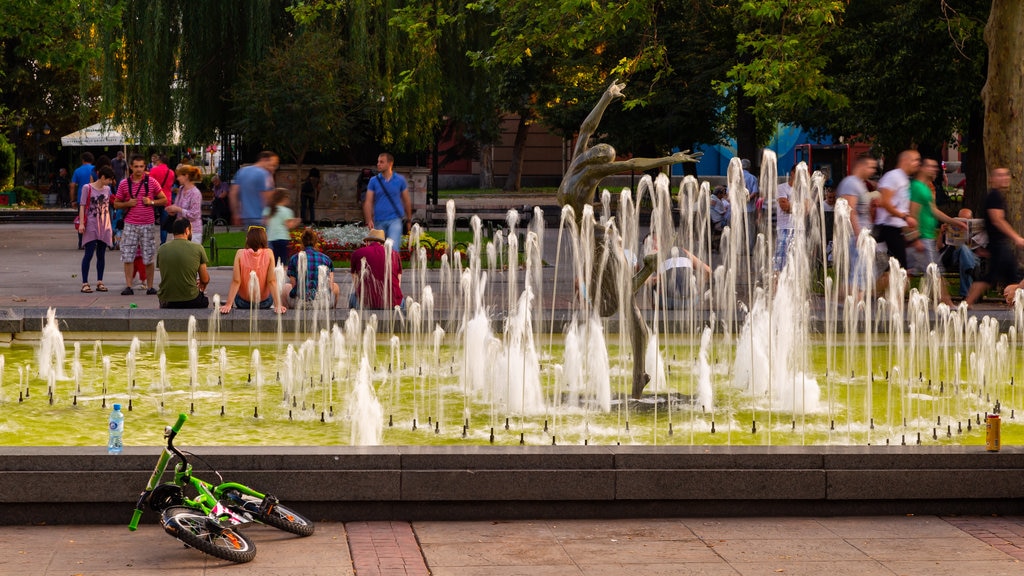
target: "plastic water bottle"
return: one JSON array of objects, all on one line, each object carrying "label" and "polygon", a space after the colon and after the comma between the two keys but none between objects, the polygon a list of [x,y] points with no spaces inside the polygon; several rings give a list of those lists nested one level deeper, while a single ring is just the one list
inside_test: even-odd
[{"label": "plastic water bottle", "polygon": [[108,427],[109,431],[108,442],[108,454],[121,454],[123,446],[124,415],[121,411],[121,404],[114,404],[112,412],[110,414]]}]

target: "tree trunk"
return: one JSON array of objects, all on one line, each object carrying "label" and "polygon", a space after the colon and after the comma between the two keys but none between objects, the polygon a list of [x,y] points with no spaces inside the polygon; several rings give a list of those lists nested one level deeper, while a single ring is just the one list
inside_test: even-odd
[{"label": "tree trunk", "polygon": [[527,139],[529,128],[529,121],[531,114],[527,109],[520,112],[520,117],[514,142],[509,172],[503,188],[504,191],[519,191],[521,187],[521,180],[522,168]]},{"label": "tree trunk", "polygon": [[741,88],[736,95],[736,152],[738,157],[742,159],[749,159],[751,163],[751,173],[758,174],[758,168],[762,157],[758,152],[758,141],[756,123],[756,119],[753,113],[754,99],[747,96]]},{"label": "tree trunk", "polygon": [[985,105],[985,120],[984,137],[987,169],[1008,168],[1012,177],[1007,200],[1007,217],[1015,230],[1021,230],[1024,213],[1022,202],[1024,195],[1024,85],[1024,12],[1021,8],[1020,0],[993,0],[984,35],[988,48],[988,67],[987,80],[981,94]]},{"label": "tree trunk", "polygon": [[984,137],[985,113],[983,104],[979,99],[971,107],[968,122],[966,138],[966,150],[961,170],[965,173],[963,207],[971,209],[976,217],[982,217],[981,211],[984,197],[987,191],[987,176],[985,168],[985,152]]},{"label": "tree trunk", "polygon": [[480,163],[479,186],[482,189],[490,189],[495,187],[494,181],[493,162],[493,145],[487,144],[480,147]]}]

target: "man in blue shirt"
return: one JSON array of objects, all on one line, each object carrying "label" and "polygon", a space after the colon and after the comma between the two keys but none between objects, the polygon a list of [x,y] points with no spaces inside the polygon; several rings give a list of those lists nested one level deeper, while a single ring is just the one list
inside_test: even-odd
[{"label": "man in blue shirt", "polygon": [[279,164],[279,158],[276,153],[269,151],[263,151],[259,156],[255,164],[241,168],[237,173],[229,191],[229,197],[233,224],[238,225],[248,226],[255,225],[264,225],[263,211],[275,187],[273,175]]},{"label": "man in blue shirt", "polygon": [[94,156],[89,152],[83,152],[80,156],[81,164],[73,173],[70,185],[70,195],[74,203],[73,207],[78,207],[83,199],[80,196],[85,185],[91,183],[93,179],[93,166]]},{"label": "man in blue shirt", "polygon": [[396,251],[400,250],[402,236],[406,229],[406,225],[411,223],[412,205],[407,183],[404,177],[393,172],[394,157],[386,152],[379,155],[377,163],[378,174],[371,178],[368,184],[366,196],[363,205],[365,223],[370,230],[377,229],[384,230],[387,238],[392,240],[392,249]]}]

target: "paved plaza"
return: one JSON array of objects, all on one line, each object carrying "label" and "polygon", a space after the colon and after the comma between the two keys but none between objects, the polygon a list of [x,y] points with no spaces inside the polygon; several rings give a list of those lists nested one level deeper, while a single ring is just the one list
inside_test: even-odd
[{"label": "paved plaza", "polygon": [[[318,523],[316,535],[303,539],[264,526],[248,529],[259,550],[255,561],[237,567],[185,548],[155,524],[145,524],[134,534],[126,529],[132,511],[126,505],[123,525],[0,526],[0,572],[3,576],[137,574],[382,575],[419,574],[471,576],[480,575],[727,575],[912,575],[1024,574],[1024,517],[972,516],[794,517],[549,520],[373,522]],[[0,309],[48,307],[114,309],[158,307],[155,295],[119,296],[124,281],[118,252],[109,253],[105,281],[111,292],[82,294],[75,233],[69,224],[0,224]],[[213,269],[210,291],[227,293],[231,269]],[[1006,311],[999,303],[986,303],[981,310]],[[301,510],[315,520],[317,510]],[[340,278],[345,297],[347,278]]]},{"label": "paved plaza", "polygon": [[303,539],[263,526],[247,530],[259,550],[251,564],[234,565],[185,548],[152,523],[132,533],[124,526],[0,526],[0,572],[6,576],[137,575],[174,573],[183,576],[210,574],[301,576],[325,575],[546,576],[814,575],[913,576],[1014,575],[1024,573],[1024,518],[907,516],[884,517],[796,518],[696,518],[615,520],[319,523],[315,535]]}]

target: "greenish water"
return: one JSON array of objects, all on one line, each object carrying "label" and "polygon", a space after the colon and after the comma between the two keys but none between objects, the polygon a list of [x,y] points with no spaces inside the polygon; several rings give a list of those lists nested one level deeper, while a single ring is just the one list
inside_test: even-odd
[{"label": "greenish water", "polygon": [[[371,380],[384,412],[383,443],[389,445],[551,445],[614,444],[675,445],[849,445],[918,443],[984,445],[984,417],[997,399],[1001,403],[1003,444],[1019,444],[1024,433],[1017,417],[1018,396],[1010,378],[995,384],[973,383],[944,364],[932,371],[940,375],[931,380],[923,374],[901,383],[885,379],[886,351],[876,347],[874,379],[854,369],[849,377],[825,376],[825,349],[810,351],[822,397],[820,411],[799,415],[767,409],[766,403],[731,385],[732,360],[712,360],[713,408],[691,405],[698,385],[691,341],[662,346],[668,390],[647,394],[641,402],[627,400],[629,366],[618,361],[619,347],[609,346],[613,403],[610,413],[584,407],[553,407],[526,417],[464,394],[457,352],[447,346],[428,353],[406,347],[395,352],[380,343]],[[163,371],[152,344],[143,344],[135,361],[134,387],[128,379],[127,347],[81,344],[79,377],[74,377],[74,350],[68,344],[65,368],[69,378],[52,382],[39,378],[34,348],[18,346],[5,350],[0,383],[0,445],[98,446],[106,442],[106,418],[114,401],[126,406],[125,445],[161,445],[163,425],[171,423],[179,411],[192,414],[180,441],[181,445],[348,445],[351,441],[354,414],[348,413],[358,365],[353,354],[323,363],[311,352],[296,366],[277,345],[223,347],[198,346],[196,360],[198,379],[192,380],[187,346],[169,344]],[[549,407],[564,404],[565,396],[556,390],[562,348],[554,346],[541,349],[541,384]],[[837,349],[831,366],[863,366],[865,351],[858,347],[847,354]],[[292,394],[285,394],[289,373],[303,374],[293,379]],[[253,349],[258,350],[260,370],[253,367]]]}]

